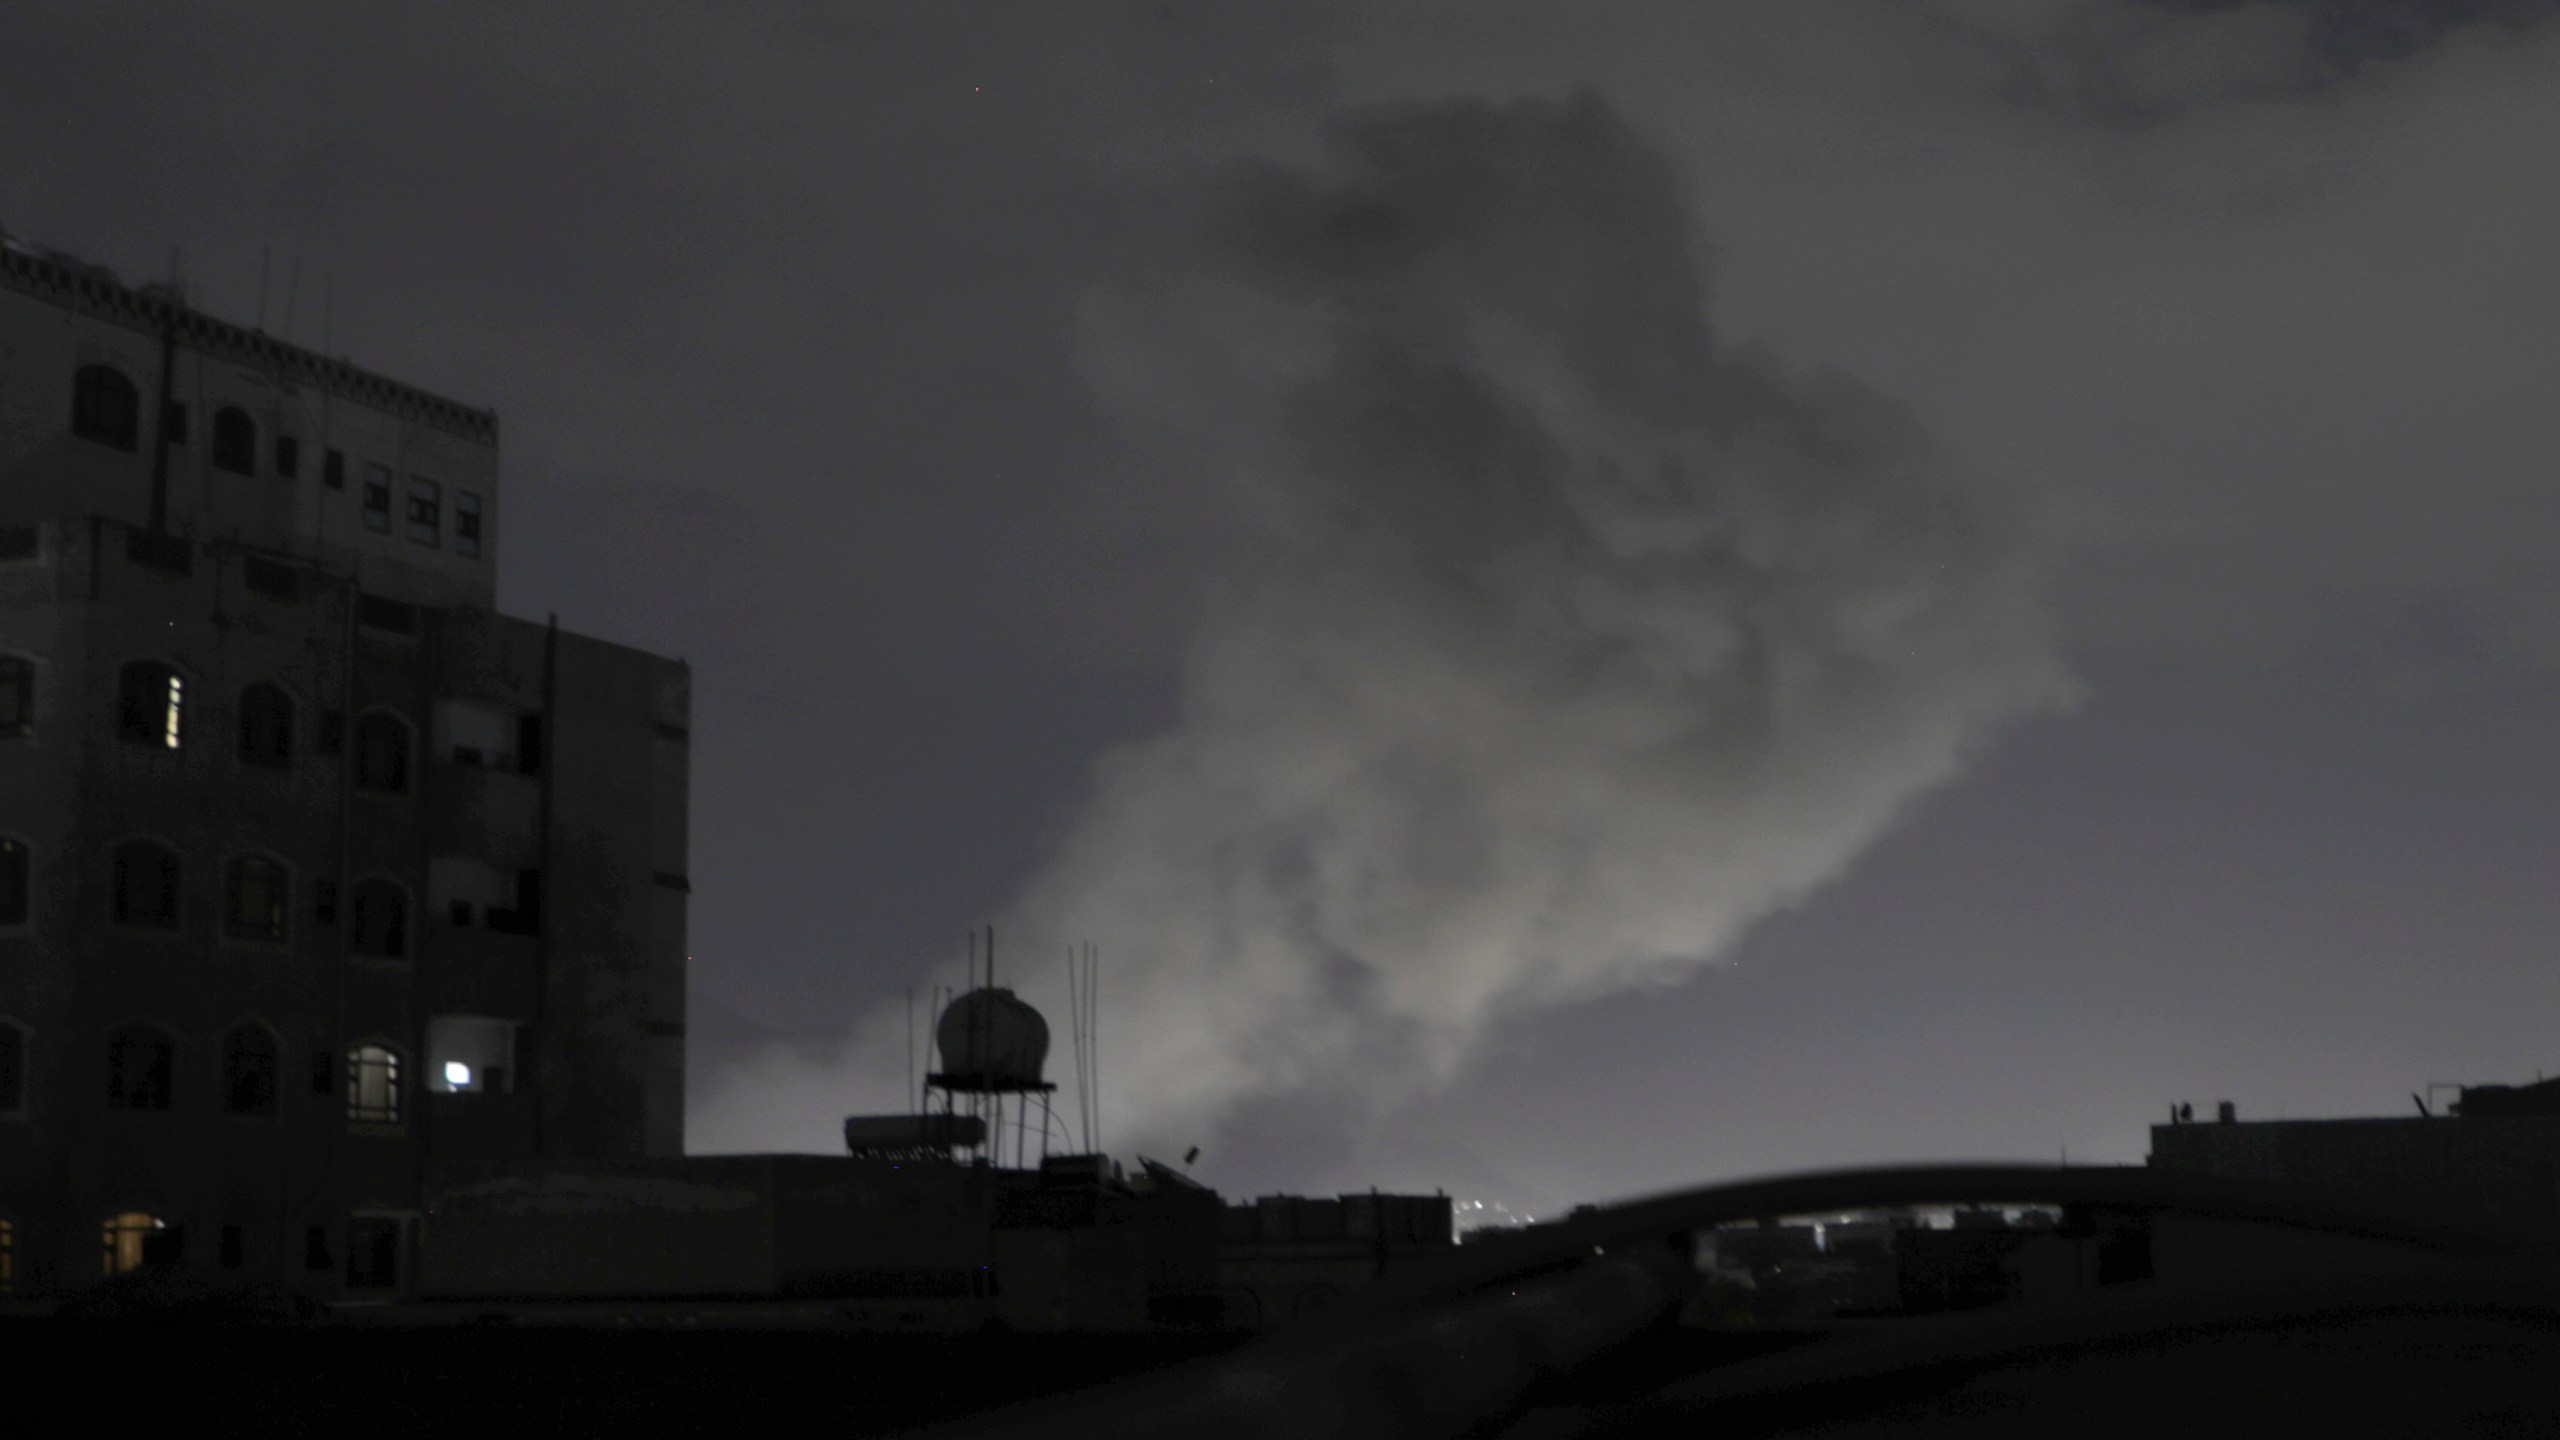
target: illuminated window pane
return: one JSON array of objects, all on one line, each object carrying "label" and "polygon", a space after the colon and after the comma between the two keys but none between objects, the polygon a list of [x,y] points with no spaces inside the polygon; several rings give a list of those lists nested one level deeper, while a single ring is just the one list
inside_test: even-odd
[{"label": "illuminated window pane", "polygon": [[367,1045],[354,1048],[348,1054],[347,1094],[350,1120],[375,1123],[396,1123],[400,1120],[399,1058],[386,1047]]},{"label": "illuminated window pane", "polygon": [[145,1212],[127,1212],[108,1218],[103,1228],[104,1251],[103,1272],[110,1277],[139,1269],[143,1262],[145,1241],[152,1235],[167,1228],[164,1222]]}]

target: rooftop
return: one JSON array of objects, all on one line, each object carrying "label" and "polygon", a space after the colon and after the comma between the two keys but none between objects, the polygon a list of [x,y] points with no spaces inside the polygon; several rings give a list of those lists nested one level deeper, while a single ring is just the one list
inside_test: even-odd
[{"label": "rooftop", "polygon": [[174,319],[178,335],[200,353],[263,369],[283,381],[308,385],[488,445],[497,442],[496,412],[467,405],[268,336],[263,331],[238,326],[188,308],[182,295],[167,285],[128,286],[110,269],[28,242],[0,229],[0,286],[155,335]]}]

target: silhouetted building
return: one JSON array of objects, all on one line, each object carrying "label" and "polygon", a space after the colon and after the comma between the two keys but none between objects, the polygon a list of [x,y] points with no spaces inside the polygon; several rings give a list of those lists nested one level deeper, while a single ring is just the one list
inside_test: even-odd
[{"label": "silhouetted building", "polygon": [[1309,1316],[1396,1266],[1446,1253],[1456,1244],[1452,1203],[1446,1196],[1367,1194],[1322,1198],[1271,1196],[1224,1207],[1218,1222],[1217,1276],[1226,1323],[1243,1328],[1266,1328]]},{"label": "silhouetted building", "polygon": [[2150,1167],[2166,1170],[2288,1183],[2320,1189],[2351,1201],[2428,1210],[2541,1229],[2560,1223],[2560,1080],[2525,1086],[2488,1085],[2460,1087],[2458,1100],[2438,1115],[2419,1096],[2406,1116],[2321,1120],[2241,1121],[2227,1101],[2212,1122],[2182,1118],[2151,1127]]},{"label": "silhouetted building", "polygon": [[494,613],[495,566],[504,538],[495,416],[190,310],[168,287],[129,288],[95,266],[0,241],[0,1280],[21,1295],[70,1290],[156,1254],[310,1291],[397,1292],[423,1187],[524,1160],[681,1154],[689,673],[681,663]]}]

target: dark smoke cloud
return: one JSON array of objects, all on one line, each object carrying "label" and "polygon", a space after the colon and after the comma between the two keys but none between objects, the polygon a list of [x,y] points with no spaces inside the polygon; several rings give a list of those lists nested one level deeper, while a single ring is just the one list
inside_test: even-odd
[{"label": "dark smoke cloud", "polygon": [[[2069,689],[2033,603],[2032,545],[1992,496],[1953,472],[1897,406],[1839,374],[1798,374],[1716,336],[1686,199],[1672,169],[1594,94],[1564,102],[1446,103],[1365,110],[1337,125],[1320,165],[1240,167],[1207,188],[1179,242],[1151,258],[1150,279],[1093,295],[1086,316],[1088,374],[1128,424],[1180,458],[1240,539],[1196,618],[1175,728],[1103,760],[1090,803],[1003,928],[1039,954],[1090,937],[1106,954],[1110,1112],[1122,1138],[1193,1136],[1245,1099],[1290,1093],[1365,1094],[1446,1080],[1505,1015],[1693,973],[1752,923],[1838,874],[1912,797],[1951,776],[2000,722],[2063,701]],[[895,1101],[899,1018],[882,1015],[828,1063],[776,1053],[739,1073],[696,1124],[742,1138],[808,1144],[828,1118],[772,1109],[782,1095]]]}]

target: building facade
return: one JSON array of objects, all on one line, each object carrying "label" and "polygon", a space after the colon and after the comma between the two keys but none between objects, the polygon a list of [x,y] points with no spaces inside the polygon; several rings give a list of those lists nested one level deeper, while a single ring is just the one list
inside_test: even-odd
[{"label": "building facade", "polygon": [[67,1293],[155,1256],[323,1296],[402,1291],[422,1195],[436,1185],[548,1158],[681,1154],[689,673],[681,663],[494,612],[495,569],[504,539],[495,416],[194,312],[166,287],[129,288],[99,269],[0,237],[0,1288],[20,1297]]}]

